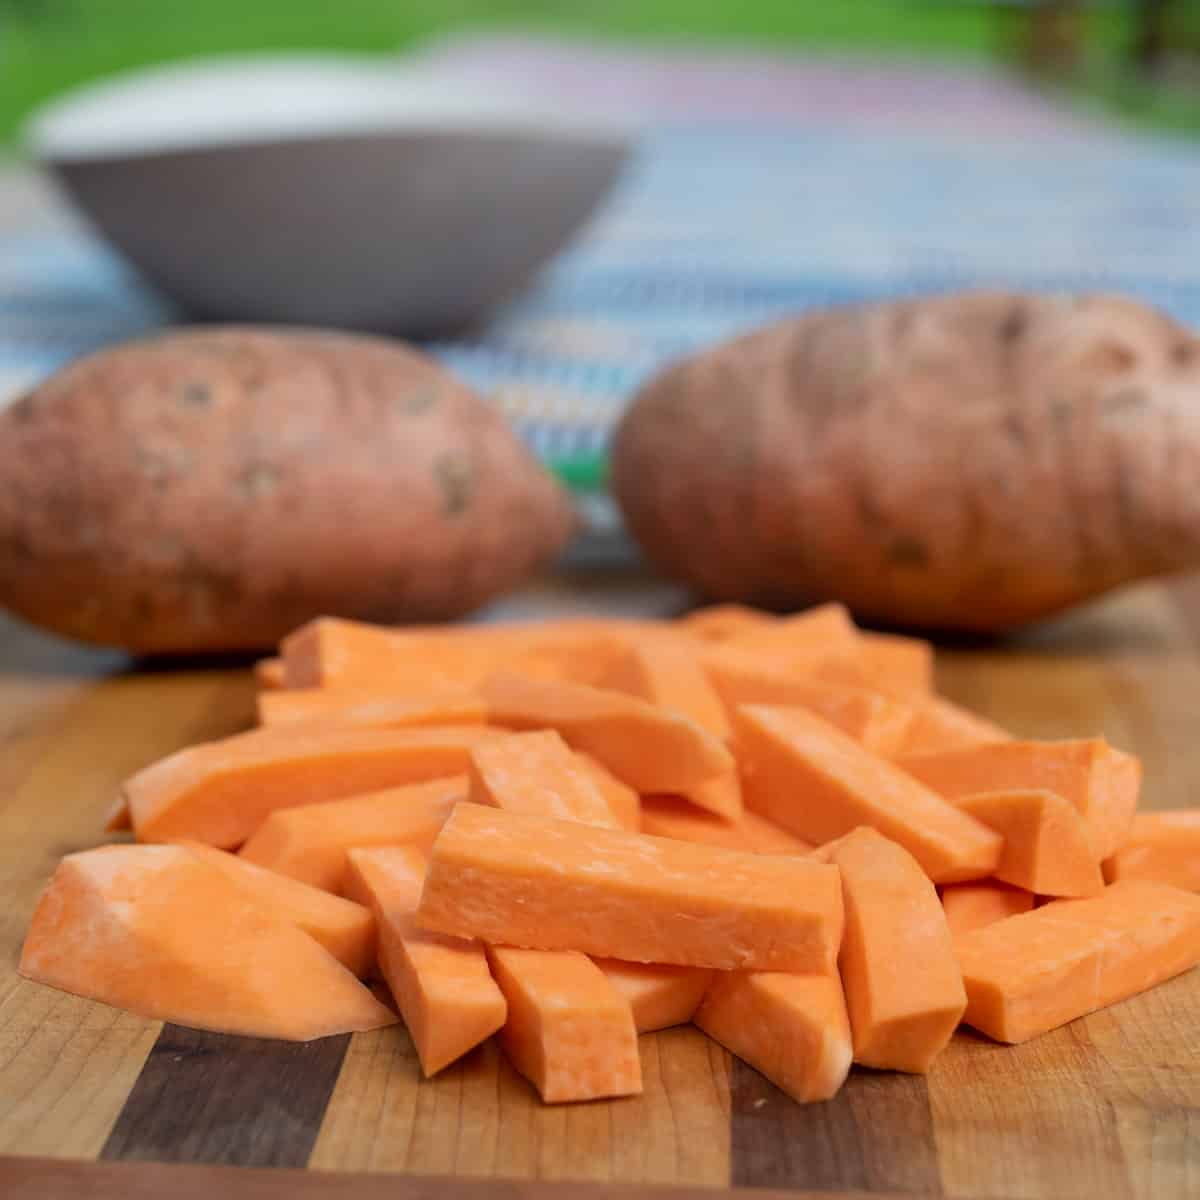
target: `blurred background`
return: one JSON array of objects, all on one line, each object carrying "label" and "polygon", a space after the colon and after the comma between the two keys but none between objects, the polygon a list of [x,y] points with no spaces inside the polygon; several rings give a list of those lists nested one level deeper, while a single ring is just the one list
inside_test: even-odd
[{"label": "blurred background", "polygon": [[[1119,290],[1200,322],[1200,2],[1194,0],[409,0],[0,0],[0,156],[0,337],[0,401],[79,354],[189,315],[162,286],[148,286],[110,229],[106,245],[21,157],[18,130],[38,105],[82,83],[152,64],[230,53],[340,51],[400,65],[414,56],[487,111],[491,93],[516,81],[547,115],[567,107],[621,119],[632,132],[631,151],[617,184],[554,254],[470,329],[434,331],[429,348],[503,407],[524,438],[585,497],[602,489],[607,439],[619,410],[643,379],[664,361],[754,325],[819,304],[982,286]],[[403,274],[402,240],[391,236],[373,257]],[[204,201],[206,215],[229,198],[217,188]],[[515,223],[496,221],[495,238],[515,237]]]},{"label": "blurred background", "polygon": [[976,289],[1121,293],[1200,327],[1200,0],[0,0],[0,406],[79,356],[177,323],[207,319],[328,325],[413,339],[502,410],[520,437],[573,489],[585,532],[571,551],[588,565],[628,562],[634,552],[606,490],[610,437],[627,403],[662,365],[761,325],[824,306]]},{"label": "blurred background", "polygon": [[423,39],[465,29],[527,30],[657,42],[681,38],[744,43],[796,51],[851,51],[1005,62],[1058,91],[1063,100],[1097,107],[1162,128],[1200,133],[1200,4],[1193,0],[801,0],[427,0],[257,0],[0,0],[0,131],[11,137],[23,115],[40,101],[72,85],[135,66],[189,56],[286,48],[340,49],[389,54]]}]

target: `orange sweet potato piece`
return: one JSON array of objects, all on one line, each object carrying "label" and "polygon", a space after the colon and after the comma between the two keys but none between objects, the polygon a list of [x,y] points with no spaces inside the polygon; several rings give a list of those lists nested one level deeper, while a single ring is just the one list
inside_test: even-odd
[{"label": "orange sweet potato piece", "polygon": [[335,893],[342,889],[349,848],[383,845],[412,845],[428,849],[455,805],[466,798],[469,784],[463,775],[326,802],[275,810],[240,849],[239,857],[283,875]]},{"label": "orange sweet potato piece", "polygon": [[596,965],[630,1004],[638,1033],[650,1032],[690,1022],[714,975],[713,970],[675,965],[634,963],[609,958],[595,960]]},{"label": "orange sweet potato piece", "polygon": [[748,606],[734,603],[725,603],[706,606],[694,610],[677,619],[676,625],[690,635],[709,641],[723,641],[753,627],[772,622],[775,618],[770,614]]},{"label": "orange sweet potato piece", "polygon": [[755,853],[774,854],[802,854],[812,849],[812,845],[771,821],[747,809],[734,821],[698,808],[682,798],[663,796],[648,796],[641,803],[641,831],[649,835]]},{"label": "orange sweet potato piece", "polygon": [[490,943],[549,949],[575,949],[591,955],[634,961],[725,968],[741,967],[802,972],[832,966],[841,934],[841,895],[836,869],[800,858],[749,854],[460,803],[435,841],[418,916],[423,927],[460,936],[477,936]]},{"label": "orange sweet potato piece", "polygon": [[754,1067],[799,1103],[827,1100],[838,1092],[848,1073],[852,1059],[851,1037],[841,983],[836,972],[802,975],[769,972],[733,971],[718,973],[694,1018],[697,1026],[725,1048]]},{"label": "orange sweet potato piece", "polygon": [[832,650],[857,651],[859,634],[845,606],[835,603],[827,603],[790,616],[766,622],[751,623],[728,639],[730,645],[749,651],[763,652],[775,656],[785,665],[789,658],[798,655],[805,660],[814,652],[827,653]]},{"label": "orange sweet potato piece", "polygon": [[947,885],[942,890],[942,904],[952,936],[956,938],[1007,917],[1030,911],[1034,902],[1033,893],[991,879],[969,883]]},{"label": "orange sweet potato piece", "polygon": [[280,658],[273,657],[260,660],[254,664],[254,677],[256,685],[260,691],[280,690],[286,687],[286,677],[284,661]]},{"label": "orange sweet potato piece", "polygon": [[896,700],[918,705],[932,698],[933,652],[929,643],[914,638],[860,632],[854,647],[845,647],[840,652],[809,659],[807,663],[808,672],[812,678],[845,685],[865,688],[888,696]]},{"label": "orange sweet potato piece", "polygon": [[968,998],[965,1022],[998,1041],[1019,1043],[1103,1007],[1138,994],[1200,963],[1200,897],[1170,886],[1145,881],[1129,880],[1115,883],[1094,898],[1056,901],[966,934],[955,942]]},{"label": "orange sweet potato piece", "polygon": [[1054,741],[1004,741],[934,754],[906,755],[896,760],[899,767],[947,798],[957,799],[974,793],[1021,789],[1039,789],[1054,792],[1068,800],[1085,817],[1092,853],[1099,860],[1112,855],[1127,839],[1138,799],[1140,768],[1138,760],[1109,746],[1102,738]]},{"label": "orange sweet potato piece", "polygon": [[709,677],[721,699],[730,711],[743,704],[760,704],[804,707],[817,714],[863,745],[869,752],[887,757],[896,752],[905,740],[914,715],[913,707],[876,691],[849,684],[830,682],[811,675],[799,675],[769,666],[760,666],[734,661],[732,656],[713,654],[705,659]]},{"label": "orange sweet potato piece", "polygon": [[636,1030],[629,1002],[595,964],[582,954],[492,946],[487,949],[493,972],[508,1004],[508,1018],[500,1034],[501,1043],[513,1066],[533,1084],[545,1102],[552,1103],[641,1094],[642,1082]]},{"label": "orange sweet potato piece", "polygon": [[682,793],[729,771],[734,761],[722,741],[685,718],[657,708],[637,698],[585,685],[534,679],[514,674],[496,674],[481,689],[493,723],[515,729],[556,729],[573,748],[590,754],[637,792]]},{"label": "orange sweet potato piece", "polygon": [[[697,658],[694,648],[681,641],[660,636],[642,641],[628,651],[602,681],[602,685],[640,698],[660,708],[667,709],[686,717],[722,741],[729,737],[730,729],[725,707]],[[732,763],[726,772],[686,790],[687,798],[700,807],[735,819],[743,810],[737,769]]]},{"label": "orange sweet potato piece", "polygon": [[892,694],[914,696],[927,696],[932,693],[934,657],[932,644],[926,640],[905,636],[862,631],[859,635],[858,654],[864,670],[875,686]]},{"label": "orange sweet potato piece", "polygon": [[611,828],[619,827],[619,823],[593,776],[555,730],[505,734],[472,749],[469,768],[470,800],[478,804],[565,820],[574,820]]},{"label": "orange sweet potato piece", "polygon": [[730,820],[738,820],[744,811],[740,778],[736,768],[731,769],[713,778],[681,790],[683,795],[694,805],[707,811]]},{"label": "orange sweet potato piece", "polygon": [[730,727],[724,704],[712,686],[692,647],[677,640],[660,637],[645,640],[635,645],[620,658],[602,681],[600,685],[635,696],[658,707],[669,709],[689,718],[702,728],[722,739],[729,737]]},{"label": "orange sweet potato piece", "polygon": [[736,743],[743,776],[743,792],[748,807],[817,845],[832,840],[860,825],[870,825],[907,848],[934,882],[954,882],[991,875],[999,860],[1003,841],[999,836],[890,763],[871,754],[838,729],[806,709],[749,705],[736,709]]},{"label": "orange sweet potato piece", "polygon": [[385,628],[349,621],[325,618],[308,623],[283,640],[281,647],[288,686],[407,692],[446,687],[474,688],[493,672],[506,668],[542,678],[569,678],[593,683],[634,638],[661,629],[661,623],[579,618],[523,624],[499,624],[474,626]]},{"label": "orange sweet potato piece", "polygon": [[868,686],[869,680],[859,665],[857,648],[846,649],[835,645],[816,645],[808,649],[783,653],[775,650],[739,645],[734,639],[722,642],[700,643],[695,650],[695,656],[728,709],[730,702],[741,702],[741,697],[770,688],[782,688],[784,680],[830,678],[835,682],[861,687]]},{"label": "orange sweet potato piece", "polygon": [[343,965],[299,927],[277,916],[186,847],[121,845],[69,855],[62,860],[36,909],[24,945],[19,970],[27,978],[135,1012],[144,1017],[229,1033],[300,1041],[391,1024],[396,1019]]},{"label": "orange sweet potato piece", "polygon": [[730,820],[736,821],[743,811],[742,800],[742,784],[736,769],[732,768],[725,773],[681,790],[691,803],[717,816],[723,816]]},{"label": "orange sweet potato piece", "polygon": [[901,749],[900,754],[929,754],[1012,741],[1013,735],[995,723],[967,710],[940,696],[931,696],[922,704],[915,705],[914,717]]},{"label": "orange sweet potato piece", "polygon": [[591,777],[601,792],[620,827],[633,832],[641,831],[641,801],[638,793],[620,780],[590,755],[576,750],[577,762]]},{"label": "orange sweet potato piece", "polygon": [[261,867],[237,855],[200,843],[181,843],[213,868],[221,872],[229,882],[262,907],[303,930],[358,977],[366,976],[373,965],[376,941],[375,923],[368,907]]},{"label": "orange sweet potato piece", "polygon": [[495,668],[540,678],[595,685],[610,672],[614,664],[632,644],[644,638],[665,636],[671,629],[667,623],[651,619],[577,617],[513,627],[525,630],[524,641],[514,643],[516,649]]},{"label": "orange sweet potato piece", "polygon": [[924,703],[915,705],[915,712],[904,742],[897,753],[903,754],[932,754],[1013,740],[1012,735],[997,725],[965,709],[942,697],[930,696]]},{"label": "orange sweet potato piece", "polygon": [[1149,880],[1171,885],[1193,892],[1200,892],[1200,808],[1176,811],[1139,813],[1135,815],[1128,840],[1104,865],[1105,878],[1110,882],[1127,879]]},{"label": "orange sweet potato piece", "polygon": [[384,788],[457,774],[466,771],[471,747],[498,734],[487,727],[434,727],[402,730],[284,727],[257,730],[182,750],[138,772],[123,785],[139,841],[195,840],[231,849],[250,837],[272,811],[283,808],[331,800]]},{"label": "orange sweet potato piece", "polygon": [[874,1067],[923,1074],[948,1042],[964,1011],[966,999],[947,920],[934,888],[914,858],[903,847],[871,829],[861,828],[840,839],[832,848],[832,860],[841,870],[846,922],[839,964],[852,1031],[855,1062]]},{"label": "orange sweet potato piece", "polygon": [[494,669],[499,660],[504,627],[485,627],[477,629],[386,628],[338,618],[319,618],[300,627],[283,639],[280,648],[288,688],[326,688],[356,691],[415,691],[421,688],[470,687]]},{"label": "orange sweet potato piece", "polygon": [[381,693],[361,693],[315,688],[261,693],[256,700],[260,726],[271,727],[300,722],[387,728],[438,725],[452,726],[485,724],[487,718],[486,709],[479,695],[463,690],[424,691],[420,694],[403,696]]},{"label": "orange sweet potato piece", "polygon": [[414,846],[398,846],[350,850],[345,881],[347,894],[372,909],[379,927],[379,965],[409,1031],[426,1077],[431,1076],[461,1057],[503,1026],[507,1010],[505,999],[493,979],[482,943],[430,933],[419,929],[414,920],[426,869],[425,855]]},{"label": "orange sweet potato piece", "polygon": [[965,796],[955,801],[955,805],[1004,837],[1004,847],[994,877],[1039,895],[1055,897],[1083,897],[1097,894],[1104,887],[1100,866],[1091,849],[1087,827],[1079,810],[1058,794],[1042,790],[1021,790]]}]

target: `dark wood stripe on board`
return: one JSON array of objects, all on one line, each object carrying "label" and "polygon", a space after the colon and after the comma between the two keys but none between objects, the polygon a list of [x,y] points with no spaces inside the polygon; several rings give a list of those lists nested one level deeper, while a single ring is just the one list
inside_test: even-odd
[{"label": "dark wood stripe on board", "polygon": [[940,1197],[942,1190],[927,1087],[922,1077],[854,1069],[839,1095],[828,1103],[797,1105],[750,1066],[733,1060],[731,1172],[733,1185],[837,1192],[888,1192]]},{"label": "dark wood stripe on board", "polygon": [[[706,1187],[691,1188],[592,1183],[585,1184],[498,1179],[474,1179],[388,1174],[348,1174],[326,1171],[234,1169],[226,1167],[149,1164],[119,1164],[28,1158],[0,1158],[0,1195],[6,1200],[57,1200],[77,1196],[93,1200],[232,1200],[395,1200],[711,1200],[717,1193]],[[742,1200],[804,1200],[793,1193],[725,1191],[722,1196]],[[844,1193],[822,1200],[870,1200]]]},{"label": "dark wood stripe on board", "polygon": [[435,1200],[604,1200],[618,1195],[623,1200],[705,1200],[711,1193],[698,1189],[649,1189],[483,1179],[471,1180],[390,1174],[350,1174],[322,1171],[244,1169],[216,1166],[93,1163],[65,1160],[0,1158],[0,1194],[7,1200],[60,1200],[77,1195],[92,1200],[271,1200]]},{"label": "dark wood stripe on board", "polygon": [[272,1167],[305,1167],[349,1044],[349,1034],[305,1043],[238,1037],[193,1030],[169,1024],[163,1028],[117,1120],[100,1156],[104,1159]]}]

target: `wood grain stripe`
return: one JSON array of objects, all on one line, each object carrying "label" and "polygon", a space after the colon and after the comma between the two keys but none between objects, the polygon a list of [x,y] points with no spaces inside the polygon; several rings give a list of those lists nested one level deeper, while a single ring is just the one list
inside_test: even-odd
[{"label": "wood grain stripe", "polygon": [[[947,1188],[958,1194],[993,1193],[1025,1197],[1103,1196],[1109,1200],[1129,1200],[1132,1194],[1118,1127],[1118,1106],[1123,1101],[1121,1080],[1087,1044],[1088,1017],[1017,1047],[1000,1046],[970,1033],[958,1034],[939,1061],[930,1080],[939,1155]],[[1185,1194],[1168,1190],[1163,1196]]]},{"label": "wood grain stripe", "polygon": [[[91,1163],[28,1158],[0,1158],[0,1194],[7,1200],[58,1200],[70,1196],[85,1196],[90,1200],[207,1200],[218,1197],[228,1200],[479,1200],[710,1200],[714,1193],[710,1189],[686,1187],[650,1187],[596,1184],[563,1184],[487,1179],[470,1180],[384,1174],[341,1174],[317,1171],[244,1169],[215,1166]],[[785,1200],[784,1193],[764,1191],[723,1193],[746,1200]],[[862,1200],[864,1193],[824,1194],[821,1200]],[[805,1200],[801,1194],[787,1192],[787,1200]]]},{"label": "wood grain stripe", "polygon": [[101,1152],[103,1159],[272,1167],[306,1166],[350,1040],[349,1035],[302,1043],[236,1037],[193,1030],[165,1024]]},{"label": "wood grain stripe", "polygon": [[424,1081],[410,1039],[401,1025],[355,1035],[308,1166],[337,1172],[398,1171],[442,1175],[727,1186],[731,1175],[727,1054],[690,1026],[641,1037],[644,1095],[595,1104],[543,1105],[530,1085],[513,1070],[492,1040],[430,1079]]},{"label": "wood grain stripe", "polygon": [[927,1088],[924,1078],[854,1069],[839,1095],[830,1102],[798,1106],[750,1066],[734,1060],[732,1096],[732,1181],[735,1186],[791,1188],[836,1192],[899,1193],[941,1196],[942,1188]]}]

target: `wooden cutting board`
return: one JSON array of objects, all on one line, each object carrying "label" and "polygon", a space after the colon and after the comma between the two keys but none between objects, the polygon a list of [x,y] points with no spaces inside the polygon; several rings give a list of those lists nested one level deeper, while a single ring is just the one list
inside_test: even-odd
[{"label": "wooden cutting board", "polygon": [[[681,1028],[642,1038],[645,1092],[639,1099],[545,1108],[490,1044],[430,1082],[421,1082],[409,1039],[400,1028],[300,1045],[217,1036],[148,1021],[18,979],[15,967],[24,930],[37,896],[61,854],[102,843],[101,819],[124,775],[184,744],[233,732],[251,721],[252,684],[245,666],[131,670],[120,656],[71,648],[0,623],[0,1081],[0,1155],[0,1188],[4,1197],[87,1195],[383,1196],[579,1194],[575,1186],[468,1186],[464,1178],[679,1185],[688,1189],[765,1186],[841,1196],[896,1193],[960,1197],[1163,1197],[1200,1195],[1200,972],[1014,1049],[961,1033],[925,1079],[855,1069],[842,1094],[828,1104],[800,1107],[693,1029]],[[1200,802],[1200,580],[1141,587],[1006,646],[959,646],[939,652],[939,681],[946,693],[1023,734],[1050,737],[1101,732],[1145,759],[1145,806],[1166,809]],[[300,1173],[151,1166],[155,1163],[298,1168]]]}]

